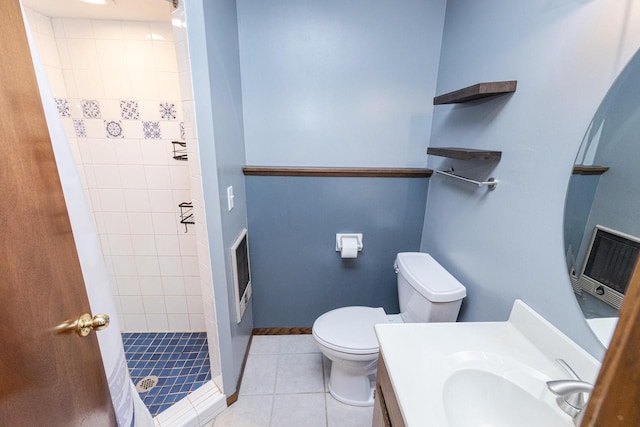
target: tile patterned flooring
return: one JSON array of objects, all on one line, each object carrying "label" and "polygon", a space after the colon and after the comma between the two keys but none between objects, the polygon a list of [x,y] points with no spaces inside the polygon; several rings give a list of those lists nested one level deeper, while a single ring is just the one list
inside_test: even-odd
[{"label": "tile patterned flooring", "polygon": [[139,394],[141,398],[154,417],[211,379],[210,364],[206,336],[206,332],[171,333],[123,333],[123,340],[127,362],[133,383],[137,385],[139,381],[150,375],[159,377],[158,384],[149,390]]},{"label": "tile patterned flooring", "polygon": [[215,418],[210,427],[367,427],[372,425],[373,407],[356,407],[343,404],[334,399],[329,393],[326,385],[330,366],[329,360],[320,353],[311,335],[287,335],[285,336],[254,336],[252,342],[243,377],[238,401]]}]

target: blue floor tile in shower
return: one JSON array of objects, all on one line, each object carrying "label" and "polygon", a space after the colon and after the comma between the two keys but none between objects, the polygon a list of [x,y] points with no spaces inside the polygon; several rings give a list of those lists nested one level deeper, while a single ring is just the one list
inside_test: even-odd
[{"label": "blue floor tile in shower", "polygon": [[171,332],[167,333],[122,333],[126,358],[133,383],[137,385],[141,380],[148,376],[157,376],[159,380],[156,386],[147,391],[139,392],[140,396],[151,413],[154,417],[211,379],[210,364],[206,336],[206,332],[190,332],[180,333]]}]

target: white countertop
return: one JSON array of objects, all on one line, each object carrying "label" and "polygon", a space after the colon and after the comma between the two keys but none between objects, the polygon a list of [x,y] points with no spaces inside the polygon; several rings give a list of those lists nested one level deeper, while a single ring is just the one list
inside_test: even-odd
[{"label": "white countertop", "polygon": [[407,426],[435,425],[442,427],[446,425],[442,393],[444,383],[451,373],[464,367],[473,367],[482,364],[483,369],[492,369],[503,375],[519,375],[511,372],[523,372],[539,381],[529,383],[541,396],[547,392],[545,382],[549,380],[569,378],[554,360],[558,358],[565,359],[584,381],[594,382],[599,368],[599,362],[578,346],[521,301],[516,301],[509,320],[504,322],[430,323],[398,324],[378,324],[375,328],[387,369]]}]

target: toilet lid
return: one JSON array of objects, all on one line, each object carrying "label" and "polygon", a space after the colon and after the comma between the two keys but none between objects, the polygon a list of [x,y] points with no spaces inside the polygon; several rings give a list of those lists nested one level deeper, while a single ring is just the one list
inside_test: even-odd
[{"label": "toilet lid", "polygon": [[313,324],[313,335],[329,348],[347,353],[362,354],[377,353],[380,348],[375,334],[374,325],[378,323],[388,323],[386,314],[383,308],[351,306],[336,309],[323,314]]}]

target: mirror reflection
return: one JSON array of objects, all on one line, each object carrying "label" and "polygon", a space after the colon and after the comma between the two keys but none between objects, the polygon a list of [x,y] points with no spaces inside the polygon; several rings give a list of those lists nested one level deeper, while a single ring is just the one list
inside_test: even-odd
[{"label": "mirror reflection", "polygon": [[629,281],[634,274],[634,266],[640,254],[640,222],[638,215],[640,208],[640,101],[640,52],[637,52],[616,80],[603,100],[587,130],[578,154],[570,181],[565,206],[564,236],[567,267],[574,291],[587,321],[606,347],[615,326],[616,320]]}]

